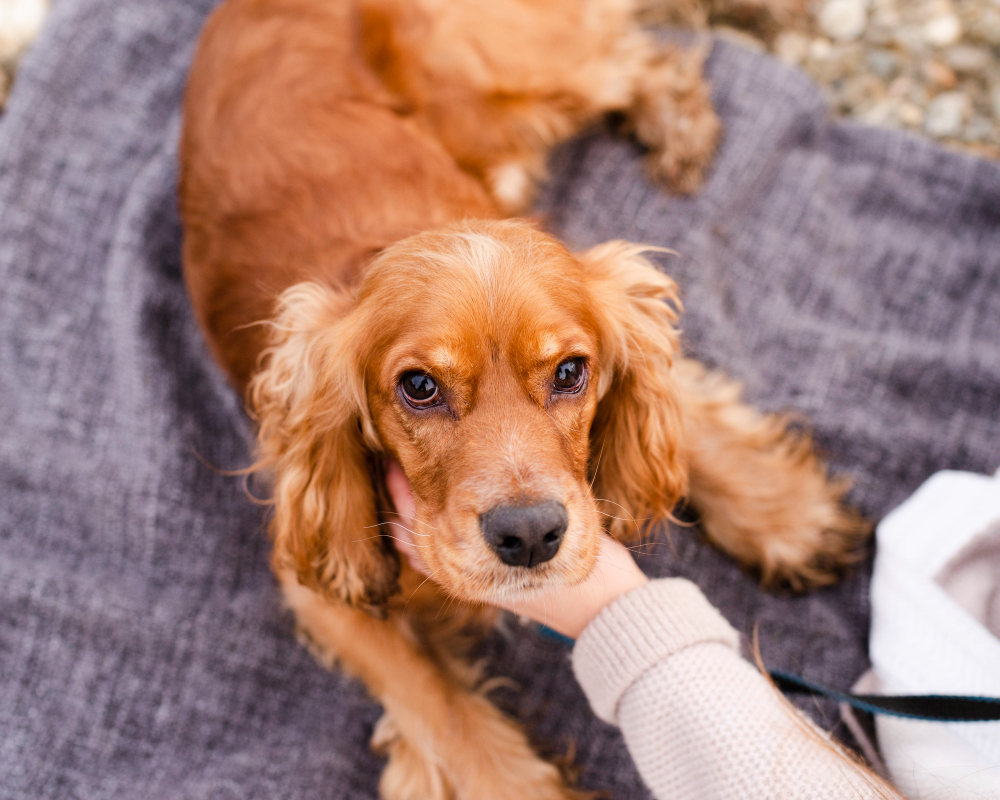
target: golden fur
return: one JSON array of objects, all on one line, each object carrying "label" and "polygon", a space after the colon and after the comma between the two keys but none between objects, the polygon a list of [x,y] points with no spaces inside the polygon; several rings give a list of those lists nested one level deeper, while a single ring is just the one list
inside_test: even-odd
[{"label": "golden fur", "polygon": [[[864,525],[840,504],[844,486],[828,480],[806,437],[788,432],[785,419],[760,415],[739,402],[738,387],[682,356],[676,324],[680,310],[675,284],[645,260],[640,247],[615,241],[576,255],[529,223],[499,219],[526,206],[550,146],[609,110],[624,111],[650,152],[650,171],[680,191],[697,186],[719,133],[696,53],[660,46],[637,26],[627,0],[227,0],[210,19],[194,63],[185,106],[181,183],[186,282],[212,352],[237,386],[246,389],[258,427],[259,462],[273,480],[273,564],[304,639],[327,664],[335,660],[362,679],[386,709],[372,743],[389,758],[380,789],[387,800],[427,798],[564,798],[572,796],[556,768],[535,756],[522,733],[490,705],[462,653],[468,633],[489,620],[477,603],[582,580],[592,568],[603,529],[624,540],[668,516],[682,498],[699,511],[707,537],[769,580],[801,587],[825,583],[852,554]],[[508,567],[485,545],[479,516],[496,505],[551,499],[564,504],[570,522],[556,557],[535,567]],[[391,514],[381,477],[385,457],[398,460],[412,485],[417,507],[414,540],[434,579],[426,582],[399,560],[383,525]],[[415,411],[399,394],[400,376],[411,369],[432,374],[444,392],[444,405]],[[552,374],[566,358],[583,358],[588,377],[577,394],[555,393]],[[455,604],[445,621],[437,621],[445,600]]]}]

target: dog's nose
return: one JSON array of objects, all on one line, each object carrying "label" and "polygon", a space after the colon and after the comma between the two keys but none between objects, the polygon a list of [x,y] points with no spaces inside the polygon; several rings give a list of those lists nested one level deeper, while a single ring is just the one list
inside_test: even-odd
[{"label": "dog's nose", "polygon": [[529,506],[496,506],[480,516],[481,529],[487,542],[506,565],[532,567],[552,559],[556,554],[568,525],[568,515],[564,505],[556,500]]}]

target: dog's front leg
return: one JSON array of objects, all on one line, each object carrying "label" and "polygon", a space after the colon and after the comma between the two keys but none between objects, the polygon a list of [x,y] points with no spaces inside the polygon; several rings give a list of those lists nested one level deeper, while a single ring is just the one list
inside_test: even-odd
[{"label": "dog's front leg", "polygon": [[281,576],[286,601],[296,615],[298,624],[318,658],[329,667],[336,663],[363,682],[386,710],[373,735],[372,745],[389,759],[379,785],[383,800],[564,800],[583,796],[566,787],[557,768],[535,755],[522,731],[480,694],[474,692],[427,654],[399,619],[380,620],[345,604],[331,603],[300,584],[291,574]]},{"label": "dog's front leg", "polygon": [[686,358],[675,365],[674,374],[681,391],[687,455],[690,474],[690,499],[708,539],[747,565],[759,569],[765,583],[785,584],[796,590],[832,583],[841,567],[856,560],[869,527],[857,513],[842,504],[847,482],[829,478],[825,465],[818,458],[806,433],[790,430],[787,418],[777,415],[763,415],[740,401],[740,387],[720,374],[709,372],[698,363]]},{"label": "dog's front leg", "polygon": [[691,193],[700,187],[717,145],[722,126],[711,104],[709,85],[703,76],[704,48],[683,49],[675,46],[651,46],[649,56],[638,73],[631,105],[628,111],[637,138],[650,149],[647,166],[652,177],[665,182],[672,190],[682,193]]}]

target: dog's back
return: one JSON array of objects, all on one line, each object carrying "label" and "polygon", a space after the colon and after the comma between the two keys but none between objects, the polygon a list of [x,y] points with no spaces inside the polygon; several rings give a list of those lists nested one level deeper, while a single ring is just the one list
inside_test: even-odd
[{"label": "dog's back", "polygon": [[186,278],[195,310],[217,357],[239,386],[246,382],[267,337],[259,323],[272,317],[274,299],[288,286],[305,279],[351,284],[369,256],[402,237],[461,218],[496,216],[495,206],[480,183],[461,170],[433,137],[398,112],[397,102],[362,58],[356,9],[350,3],[319,3],[308,0],[230,0],[208,22],[193,68],[185,102],[185,124],[181,155],[181,201],[185,230],[184,257]]},{"label": "dog's back", "polygon": [[650,171],[680,190],[697,186],[719,131],[700,72],[701,54],[660,46],[636,27],[630,0],[290,0],[228,0],[212,15],[193,65],[186,100],[181,175],[185,273],[194,308],[216,356],[238,386],[247,383],[267,336],[260,323],[271,318],[278,293],[304,278],[339,284],[353,282],[372,255],[398,239],[460,219],[490,217],[526,209],[551,147],[606,111],[626,110],[640,140],[650,147]]}]

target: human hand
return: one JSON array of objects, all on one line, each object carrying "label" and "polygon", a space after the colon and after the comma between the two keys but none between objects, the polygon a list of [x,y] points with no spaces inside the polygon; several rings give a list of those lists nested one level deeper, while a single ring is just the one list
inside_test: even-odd
[{"label": "human hand", "polygon": [[[649,581],[638,567],[626,548],[609,536],[602,534],[598,558],[594,569],[584,581],[574,586],[556,587],[504,602],[500,607],[519,615],[524,615],[564,635],[575,639],[603,608],[624,594]],[[400,524],[394,526],[394,541],[398,550],[406,557],[413,568],[425,575],[429,575],[413,542],[411,529],[415,512],[415,503],[406,477],[397,462],[391,461],[387,463],[386,484],[400,518]]]}]

